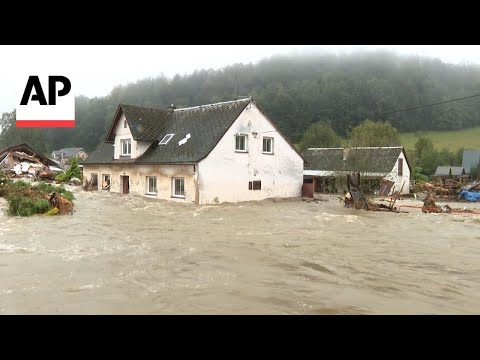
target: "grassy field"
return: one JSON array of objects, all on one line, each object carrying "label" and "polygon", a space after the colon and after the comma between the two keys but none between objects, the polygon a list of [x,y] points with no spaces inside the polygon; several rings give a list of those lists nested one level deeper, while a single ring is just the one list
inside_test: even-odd
[{"label": "grassy field", "polygon": [[[455,151],[462,147],[466,149],[480,149],[480,126],[475,128],[455,131],[433,131],[425,132],[425,135],[431,139],[436,149],[440,149],[444,147],[448,148],[450,150]],[[408,149],[414,149],[414,145],[417,140],[414,133],[401,133],[400,136],[402,145]]]}]

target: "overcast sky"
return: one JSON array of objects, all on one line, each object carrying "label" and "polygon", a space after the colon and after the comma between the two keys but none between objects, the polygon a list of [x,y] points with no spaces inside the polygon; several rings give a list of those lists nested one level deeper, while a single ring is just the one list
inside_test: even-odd
[{"label": "overcast sky", "polygon": [[25,87],[23,76],[42,73],[53,75],[66,75],[71,81],[75,95],[84,95],[91,97],[108,95],[115,85],[126,84],[147,77],[154,77],[162,73],[168,77],[173,77],[176,73],[187,74],[197,69],[208,68],[218,69],[231,64],[256,62],[264,58],[279,54],[298,54],[314,52],[347,53],[360,49],[388,49],[400,54],[414,54],[438,58],[446,62],[457,63],[480,63],[480,45],[474,45],[194,45],[116,46],[110,45],[78,46],[27,46],[23,45],[11,46],[1,45],[0,50],[0,112],[13,111],[18,101],[15,89]]}]

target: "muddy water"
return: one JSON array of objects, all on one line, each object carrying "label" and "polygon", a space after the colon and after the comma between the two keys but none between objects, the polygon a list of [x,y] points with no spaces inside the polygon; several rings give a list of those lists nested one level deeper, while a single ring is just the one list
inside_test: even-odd
[{"label": "muddy water", "polygon": [[480,215],[423,214],[416,208],[407,214],[371,213],[343,208],[336,198],[325,202],[277,201],[209,206],[196,206],[114,194],[97,194],[78,192],[76,203],[76,214],[72,216],[13,218],[0,214],[0,314],[455,314],[480,313]]}]

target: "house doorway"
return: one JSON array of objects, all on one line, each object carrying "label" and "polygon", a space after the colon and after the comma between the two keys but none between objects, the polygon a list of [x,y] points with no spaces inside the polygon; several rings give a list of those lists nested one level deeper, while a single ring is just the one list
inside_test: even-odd
[{"label": "house doorway", "polygon": [[129,176],[121,176],[122,178],[122,187],[123,191],[121,191],[125,194],[128,194],[129,192]]}]

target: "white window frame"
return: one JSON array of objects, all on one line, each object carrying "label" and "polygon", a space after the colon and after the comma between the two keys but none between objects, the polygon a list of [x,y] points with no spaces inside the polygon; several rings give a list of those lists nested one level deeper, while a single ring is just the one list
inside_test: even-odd
[{"label": "white window frame", "polygon": [[160,142],[159,145],[167,145],[169,141],[173,138],[174,134],[166,134]]},{"label": "white window frame", "polygon": [[[132,143],[131,139],[121,139],[121,155],[124,156],[131,156],[131,153]],[[128,153],[124,153],[124,146],[125,142],[127,142],[129,143],[129,147],[127,144],[127,148],[129,148],[130,152]]]},{"label": "white window frame", "polygon": [[[185,179],[182,177],[176,177],[172,178],[172,195],[170,195],[174,198],[185,198]],[[183,182],[183,195],[177,195],[176,192],[176,180],[182,180]]]},{"label": "white window frame", "polygon": [[[235,152],[247,153],[248,151],[248,134],[236,134],[235,137]],[[237,138],[239,137],[244,137],[245,139],[245,149],[237,149]]]},{"label": "white window frame", "polygon": [[[111,174],[102,174],[102,179],[101,186],[102,190],[110,191],[111,185]],[[104,189],[103,184],[105,181],[105,177],[108,176],[109,178],[109,185],[108,189]]]},{"label": "white window frame", "polygon": [[[262,153],[265,154],[274,154],[274,138],[272,137],[263,137],[262,144]],[[266,140],[270,140],[271,144],[271,151],[269,152],[264,150],[265,139]]]},{"label": "white window frame", "polygon": [[[146,194],[149,195],[157,195],[158,191],[157,182],[157,177],[155,176],[147,176],[146,179]],[[150,191],[150,179],[155,179],[155,183],[154,190],[156,191]]]}]

